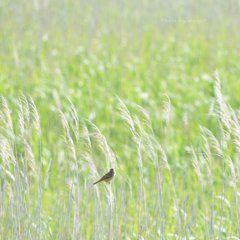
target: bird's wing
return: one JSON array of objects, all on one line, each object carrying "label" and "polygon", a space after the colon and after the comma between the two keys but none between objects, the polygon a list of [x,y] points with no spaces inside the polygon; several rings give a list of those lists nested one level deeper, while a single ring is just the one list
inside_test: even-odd
[{"label": "bird's wing", "polygon": [[111,177],[111,173],[109,172],[103,176],[100,180],[104,180],[110,178]]},{"label": "bird's wing", "polygon": [[98,183],[111,177],[111,173],[109,171],[108,173],[103,176],[103,177],[93,184],[94,185]]}]

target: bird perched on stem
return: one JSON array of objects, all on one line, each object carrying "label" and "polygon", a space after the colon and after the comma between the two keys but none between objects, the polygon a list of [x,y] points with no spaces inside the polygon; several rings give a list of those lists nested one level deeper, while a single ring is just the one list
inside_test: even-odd
[{"label": "bird perched on stem", "polygon": [[104,181],[108,183],[110,183],[110,182],[113,178],[115,174],[114,170],[112,167],[108,173],[107,173],[100,179],[94,183],[92,184],[94,185],[100,182]]}]

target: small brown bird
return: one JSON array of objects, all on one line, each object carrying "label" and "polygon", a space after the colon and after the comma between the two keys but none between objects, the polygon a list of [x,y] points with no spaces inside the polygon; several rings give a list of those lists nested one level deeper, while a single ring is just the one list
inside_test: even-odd
[{"label": "small brown bird", "polygon": [[112,167],[109,172],[106,174],[100,179],[94,183],[92,184],[94,185],[102,181],[104,181],[110,183],[110,182],[113,178],[115,174],[114,170]]}]

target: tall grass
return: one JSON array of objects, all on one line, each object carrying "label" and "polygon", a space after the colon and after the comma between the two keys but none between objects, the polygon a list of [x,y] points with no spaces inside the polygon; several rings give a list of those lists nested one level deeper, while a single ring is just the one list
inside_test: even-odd
[{"label": "tall grass", "polygon": [[[101,132],[97,126],[88,120],[80,119],[77,108],[68,100],[64,110],[58,98],[57,104],[56,119],[62,124],[62,130],[56,141],[50,145],[44,144],[40,121],[41,117],[38,113],[33,98],[22,96],[16,103],[18,117],[14,116],[15,112],[10,109],[8,101],[2,97],[1,106],[1,188],[0,195],[1,239],[154,239],[197,239],[201,238],[214,239],[239,239],[239,163],[239,138],[238,134],[239,122],[237,115],[225,100],[220,87],[220,82],[217,76],[214,86],[215,95],[214,99],[215,105],[210,117],[215,119],[220,133],[216,135],[208,128],[200,126],[201,138],[201,143],[187,148],[189,164],[178,167],[177,172],[174,158],[170,161],[172,153],[167,141],[167,134],[173,130],[171,124],[171,104],[169,99],[163,102],[163,119],[166,129],[161,129],[165,140],[161,141],[152,125],[150,114],[143,108],[133,103],[126,104],[124,100],[116,98],[117,109],[115,113],[121,119],[121,125],[127,130],[122,133],[126,135],[126,142],[120,146],[128,150],[130,144],[131,152],[128,160],[117,157],[113,149],[109,146],[108,141],[115,142],[115,138],[107,139]],[[100,184],[96,186],[91,185],[94,181],[111,167],[114,167],[117,173],[112,185]]]},{"label": "tall grass", "polygon": [[[239,106],[239,38],[239,1],[233,1],[134,1],[120,0],[116,1],[70,0],[54,1],[0,1],[0,89],[1,93],[0,110],[0,239],[196,239],[240,239],[239,182],[240,165],[239,161],[240,141]],[[112,167],[116,170],[116,175],[111,185],[103,183],[93,186],[94,182]]]}]

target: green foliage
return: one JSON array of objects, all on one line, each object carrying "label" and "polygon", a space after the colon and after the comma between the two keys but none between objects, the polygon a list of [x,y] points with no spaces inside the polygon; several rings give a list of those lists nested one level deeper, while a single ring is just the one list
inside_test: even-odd
[{"label": "green foliage", "polygon": [[[235,1],[205,1],[184,3],[180,1],[85,1],[1,1],[0,6],[0,91],[2,96],[0,110],[0,239],[182,239],[238,239],[240,232],[239,183],[240,166],[238,161],[240,148],[239,97],[240,86],[238,82],[239,72],[239,3]],[[118,174],[111,185],[100,184],[93,187],[92,183],[113,166]]]}]

